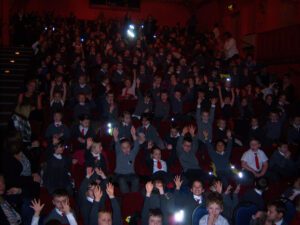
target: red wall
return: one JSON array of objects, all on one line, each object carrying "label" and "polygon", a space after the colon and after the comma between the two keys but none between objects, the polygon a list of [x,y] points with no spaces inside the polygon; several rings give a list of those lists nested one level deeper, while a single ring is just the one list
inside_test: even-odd
[{"label": "red wall", "polygon": [[[89,0],[27,0],[23,0],[24,7],[26,11],[37,11],[42,12],[46,11],[53,10],[59,15],[66,16],[72,11],[78,18],[83,19],[95,19],[102,12],[106,18],[123,18],[126,12],[126,9],[115,9],[107,7],[95,7],[89,5]],[[178,22],[185,24],[189,16],[188,10],[180,4],[176,3],[171,3],[155,1],[142,1],[140,10],[134,10],[129,12],[132,18],[137,19],[141,19],[146,17],[150,14],[154,16],[158,20],[159,24],[164,25],[174,25]]]}]

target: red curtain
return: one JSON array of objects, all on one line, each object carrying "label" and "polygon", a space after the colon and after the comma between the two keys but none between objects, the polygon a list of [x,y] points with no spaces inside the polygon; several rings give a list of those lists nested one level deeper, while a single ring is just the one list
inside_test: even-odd
[{"label": "red curtain", "polygon": [[288,27],[258,34],[256,41],[256,57],[259,62],[270,63],[295,63],[300,62],[300,25],[296,25],[294,26]]}]

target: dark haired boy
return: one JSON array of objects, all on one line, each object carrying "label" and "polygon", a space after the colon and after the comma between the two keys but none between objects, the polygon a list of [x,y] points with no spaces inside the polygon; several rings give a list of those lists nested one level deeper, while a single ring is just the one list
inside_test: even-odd
[{"label": "dark haired boy", "polygon": [[46,224],[50,221],[54,220],[58,221],[62,224],[77,225],[77,224],[74,213],[70,206],[69,198],[68,193],[66,190],[62,189],[58,189],[53,192],[53,198],[52,202],[54,206],[54,209],[48,214],[44,220],[44,224]]},{"label": "dark haired boy", "polygon": [[70,131],[68,127],[62,122],[63,114],[62,112],[58,111],[53,113],[53,123],[50,124],[46,130],[45,135],[46,138],[49,143],[51,142],[53,137],[57,138],[61,138],[65,141],[67,142],[70,138]]},{"label": "dark haired boy", "polygon": [[278,225],[286,225],[288,224],[284,221],[284,217],[287,211],[285,205],[282,201],[277,201],[279,200],[275,201],[274,201],[268,204],[267,209],[267,220],[273,224]]}]

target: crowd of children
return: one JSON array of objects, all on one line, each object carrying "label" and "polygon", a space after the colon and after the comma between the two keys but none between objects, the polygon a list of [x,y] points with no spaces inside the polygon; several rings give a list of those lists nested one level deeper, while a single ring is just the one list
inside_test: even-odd
[{"label": "crowd of children", "polygon": [[[109,225],[134,224],[150,225],[175,224],[223,225],[234,224],[237,209],[243,204],[253,204],[257,209],[248,221],[250,225],[284,224],[299,224],[300,202],[300,159],[299,155],[300,133],[300,119],[299,102],[294,93],[294,87],[289,73],[276,75],[269,73],[266,67],[255,62],[251,54],[239,54],[234,38],[228,33],[221,37],[218,26],[212,32],[200,33],[188,33],[186,29],[178,24],[174,27],[156,27],[152,35],[146,35],[142,21],[135,21],[134,26],[135,37],[127,36],[126,30],[134,21],[107,20],[101,16],[93,21],[82,21],[73,16],[63,18],[48,14],[41,16],[32,13],[24,16],[40,33],[40,37],[33,45],[34,54],[30,77],[23,92],[19,96],[16,109],[12,116],[2,154],[0,182],[0,223],[4,225],[31,224]],[[120,199],[133,193],[141,193],[144,197],[143,207],[138,209],[136,215],[125,215],[126,206]],[[283,191],[266,200],[265,194],[268,189],[272,191]],[[204,209],[204,214],[195,221],[195,210]],[[294,214],[287,210],[289,203],[294,208]],[[40,198],[49,200],[51,195],[52,202],[43,202]],[[134,197],[129,204],[136,204]]]}]

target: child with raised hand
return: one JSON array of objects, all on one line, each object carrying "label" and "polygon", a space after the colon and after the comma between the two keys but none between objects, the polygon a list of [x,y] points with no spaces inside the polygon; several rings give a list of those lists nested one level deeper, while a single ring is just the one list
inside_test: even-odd
[{"label": "child with raised hand", "polygon": [[199,222],[199,225],[229,225],[228,221],[224,218],[221,214],[223,210],[223,202],[222,197],[220,194],[216,193],[211,193],[207,198],[207,205],[206,203],[208,214],[202,217]]},{"label": "child with raised hand", "polygon": [[[136,135],[136,131],[133,126],[131,129],[131,135],[134,143],[132,147],[131,141],[125,138],[119,140],[119,132],[117,128],[113,128],[113,135],[115,143],[116,160],[116,164],[115,173],[117,177],[117,180],[119,184],[120,190],[122,193],[135,192],[139,191],[139,178],[135,173],[134,166],[134,162],[137,154],[139,150],[139,143]],[[129,187],[128,183],[130,183],[131,189]]]},{"label": "child with raised hand", "polygon": [[[89,225],[90,223],[89,218],[90,220],[90,214],[96,197],[95,193],[95,189],[100,186],[102,190],[105,190],[107,182],[106,176],[105,175],[101,169],[89,167],[87,167],[86,172],[86,176],[83,180],[80,186],[78,194],[78,205],[85,225]],[[98,210],[105,205],[105,197],[101,198],[97,204],[99,206]],[[101,181],[94,178],[99,177],[97,176],[101,177]],[[95,175],[97,174],[98,176]]]},{"label": "child with raised hand", "polygon": [[67,192],[63,189],[57,189],[53,194],[53,198],[52,202],[54,206],[54,208],[46,217],[44,221],[44,225],[51,221],[55,220],[60,222],[62,224],[77,225],[77,223],[73,212],[70,206],[69,197]]},{"label": "child with raised hand", "polygon": [[[161,225],[164,224],[168,224],[167,219],[168,210],[168,206],[167,205],[169,200],[164,191],[163,185],[161,182],[155,185],[150,181],[148,182],[147,182],[145,186],[146,190],[146,194],[142,211],[142,224],[150,224],[152,225],[157,224]],[[151,202],[151,197],[153,193],[154,188],[158,189],[159,196],[160,202],[160,207],[158,208],[159,207],[152,208],[153,204]],[[159,223],[150,223],[151,219],[151,211],[158,209],[160,209],[163,216],[160,218]]]},{"label": "child with raised hand", "polygon": [[34,214],[32,218],[31,225],[38,225],[39,223],[40,216],[41,212],[44,207],[45,204],[42,204],[40,200],[37,200],[35,199],[31,201],[31,205],[30,207],[34,210]]},{"label": "child with raised hand", "polygon": [[232,134],[230,130],[227,130],[226,134],[227,138],[227,143],[225,146],[225,141],[221,140],[216,141],[215,147],[210,143],[208,131],[203,131],[203,134],[208,153],[210,157],[213,162],[216,169],[217,176],[221,179],[223,183],[224,183],[226,187],[228,183],[228,180],[234,176],[232,172],[230,163],[230,159],[232,148]]},{"label": "child with raised hand", "polygon": [[85,163],[86,167],[91,167],[94,169],[98,168],[99,169],[106,173],[107,169],[106,162],[105,158],[102,153],[103,149],[102,144],[100,141],[95,141],[91,138],[88,138],[87,141],[85,156]]},{"label": "child with raised hand", "polygon": [[112,212],[105,210],[101,210],[99,213],[99,209],[101,205],[100,202],[103,195],[103,194],[100,187],[98,186],[95,188],[93,192],[95,197],[91,208],[89,221],[89,225],[121,225],[122,223],[121,210],[118,202],[115,197],[114,192],[114,186],[110,183],[109,182],[106,186],[106,193],[109,198],[111,202],[112,210]]}]

